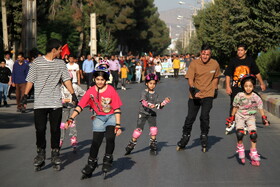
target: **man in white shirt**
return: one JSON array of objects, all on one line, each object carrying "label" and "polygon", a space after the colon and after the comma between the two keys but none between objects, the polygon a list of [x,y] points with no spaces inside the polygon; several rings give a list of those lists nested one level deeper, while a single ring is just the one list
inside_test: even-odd
[{"label": "man in white shirt", "polygon": [[8,67],[11,71],[12,73],[14,62],[11,58],[11,55],[9,51],[6,51],[4,55],[5,55],[4,58],[6,62],[6,67]]}]

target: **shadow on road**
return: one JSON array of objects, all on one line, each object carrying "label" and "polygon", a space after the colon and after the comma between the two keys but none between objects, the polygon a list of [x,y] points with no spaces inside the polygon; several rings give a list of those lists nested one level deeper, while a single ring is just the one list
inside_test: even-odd
[{"label": "shadow on road", "polygon": [[[212,146],[219,142],[223,139],[222,137],[212,136],[208,136],[208,144],[207,149],[210,150]],[[186,149],[190,149],[196,147],[196,146],[200,146],[201,145],[200,140],[200,138],[196,138],[198,139],[194,139],[192,145],[186,147]]]},{"label": "shadow on road", "polygon": [[6,144],[4,145],[0,145],[0,151],[1,151],[12,149],[16,147],[11,144]]},{"label": "shadow on road", "polygon": [[124,171],[125,170],[130,170],[136,162],[132,160],[130,159],[132,158],[127,157],[124,157],[117,159],[113,164],[112,170],[107,174],[106,179],[111,178],[120,173]]},{"label": "shadow on road", "polygon": [[0,129],[20,128],[25,127],[31,126],[33,123],[33,113],[28,113],[20,114],[22,113],[15,114],[5,113],[1,113],[0,116]]}]

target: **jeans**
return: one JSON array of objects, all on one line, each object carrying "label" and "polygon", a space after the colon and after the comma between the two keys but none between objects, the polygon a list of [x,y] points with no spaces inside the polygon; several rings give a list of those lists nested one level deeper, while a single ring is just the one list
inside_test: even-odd
[{"label": "jeans", "polygon": [[51,148],[54,149],[56,148],[59,149],[60,136],[61,136],[60,126],[62,115],[62,108],[44,108],[40,109],[35,109],[34,112],[34,117],[36,133],[36,142],[37,148],[40,148],[45,149],[46,147],[46,128],[48,118],[50,123],[51,141]]},{"label": "jeans", "polygon": [[192,126],[197,116],[198,112],[201,106],[200,124],[201,134],[203,134],[207,135],[209,131],[210,127],[209,125],[210,123],[210,118],[209,114],[211,109],[212,109],[213,97],[206,97],[208,98],[198,99],[189,99],[188,104],[188,114],[185,120],[185,122],[183,128],[183,134],[190,134],[192,129]]},{"label": "jeans", "polygon": [[8,84],[6,83],[0,83],[0,105],[2,102],[2,96],[3,98],[4,103],[6,101],[7,101],[8,88]]}]

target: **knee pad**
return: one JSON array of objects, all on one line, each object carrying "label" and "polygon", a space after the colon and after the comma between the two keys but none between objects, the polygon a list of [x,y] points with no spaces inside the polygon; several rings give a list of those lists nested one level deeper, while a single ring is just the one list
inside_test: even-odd
[{"label": "knee pad", "polygon": [[256,143],[257,141],[257,132],[253,130],[253,131],[250,132],[250,138],[252,142]]},{"label": "knee pad", "polygon": [[132,135],[133,138],[137,139],[141,136],[142,132],[142,129],[138,128],[136,129],[135,129]]},{"label": "knee pad", "polygon": [[152,136],[156,136],[158,132],[158,128],[155,126],[151,127],[150,128],[150,135]]},{"label": "knee pad", "polygon": [[240,141],[243,139],[244,133],[244,129],[237,129],[236,133],[237,137],[237,140]]},{"label": "knee pad", "polygon": [[64,129],[65,127],[65,123],[61,123],[60,125],[60,129]]}]

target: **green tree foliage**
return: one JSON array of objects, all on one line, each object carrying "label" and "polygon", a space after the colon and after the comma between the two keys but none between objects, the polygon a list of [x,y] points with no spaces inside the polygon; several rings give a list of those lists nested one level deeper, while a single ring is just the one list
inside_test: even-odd
[{"label": "green tree foliage", "polygon": [[[159,19],[159,15],[154,4],[154,0],[65,0],[45,0],[37,1],[37,23],[38,29],[37,44],[39,51],[44,53],[46,41],[51,37],[58,38],[69,45],[71,52],[76,55],[85,54],[89,52],[90,30],[90,13],[97,13],[97,32],[98,52],[105,54],[110,54],[122,51],[125,53],[131,52],[136,53],[151,51],[155,53],[161,53],[170,43],[168,30],[164,22]],[[22,0],[9,0],[7,3],[9,25],[11,41],[16,40],[21,41],[22,6]]]},{"label": "green tree foliage", "polygon": [[236,46],[241,43],[248,44],[249,50],[255,58],[259,52],[268,48],[279,45],[280,40],[279,33],[280,12],[279,8],[280,0],[274,0],[216,0],[214,5],[210,4],[204,9],[200,10],[194,18],[194,22],[197,32],[197,39],[203,43],[209,43],[213,48],[213,53],[219,61],[220,63],[225,64],[232,55],[236,53]]}]

